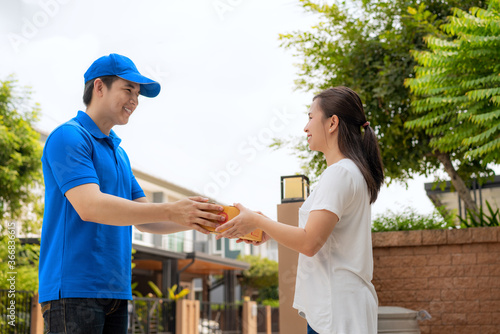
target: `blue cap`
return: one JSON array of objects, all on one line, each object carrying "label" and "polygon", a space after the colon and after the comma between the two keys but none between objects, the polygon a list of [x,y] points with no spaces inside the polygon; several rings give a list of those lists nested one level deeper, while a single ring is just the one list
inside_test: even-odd
[{"label": "blue cap", "polygon": [[159,83],[140,74],[132,60],[127,57],[114,53],[102,57],[93,62],[93,63],[84,74],[85,83],[93,79],[105,76],[115,75],[125,80],[140,84],[140,94],[147,97],[154,97],[158,95],[161,89],[161,87]]}]

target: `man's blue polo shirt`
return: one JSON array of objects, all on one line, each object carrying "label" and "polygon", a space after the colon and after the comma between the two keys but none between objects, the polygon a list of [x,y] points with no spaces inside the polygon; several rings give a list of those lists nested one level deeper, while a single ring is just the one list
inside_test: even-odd
[{"label": "man's blue polo shirt", "polygon": [[45,209],[42,229],[39,268],[39,302],[69,298],[102,298],[131,299],[131,262],[132,230],[131,226],[115,226],[83,221],[65,196],[67,190],[83,184],[94,183],[99,185],[101,192],[131,200],[144,197],[144,193],[134,177],[129,160],[124,150],[119,145],[121,140],[112,130],[109,136],[104,135],[94,122],[86,113],[79,111],[76,117],[55,129],[46,140],[42,160],[45,185]]}]

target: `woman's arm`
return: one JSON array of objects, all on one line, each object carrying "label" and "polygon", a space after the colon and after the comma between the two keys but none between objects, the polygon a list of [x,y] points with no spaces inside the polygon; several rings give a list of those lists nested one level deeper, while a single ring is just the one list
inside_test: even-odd
[{"label": "woman's arm", "polygon": [[272,238],[284,246],[309,256],[314,256],[321,248],[325,243],[339,219],[336,214],[326,210],[317,210],[310,213],[305,228],[296,227],[280,223],[247,209],[240,204],[234,205],[240,210],[240,214],[230,221],[217,228],[216,231],[227,229],[215,238],[219,239],[223,237],[230,238],[238,238],[253,231],[256,227],[261,229]]}]

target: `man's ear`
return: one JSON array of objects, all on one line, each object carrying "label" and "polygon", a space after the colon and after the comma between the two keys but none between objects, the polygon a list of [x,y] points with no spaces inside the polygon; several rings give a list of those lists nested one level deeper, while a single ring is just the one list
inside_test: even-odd
[{"label": "man's ear", "polygon": [[93,95],[101,97],[103,96],[103,91],[105,87],[104,83],[103,82],[100,78],[98,78],[94,80]]}]

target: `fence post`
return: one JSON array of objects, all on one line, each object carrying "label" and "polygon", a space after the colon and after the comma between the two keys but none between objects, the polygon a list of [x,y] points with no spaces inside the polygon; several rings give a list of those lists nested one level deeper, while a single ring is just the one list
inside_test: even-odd
[{"label": "fence post", "polygon": [[41,311],[41,307],[39,303],[38,302],[38,293],[35,293],[31,300],[31,315],[30,334],[43,334],[44,324],[43,317]]},{"label": "fence post", "polygon": [[198,329],[200,314],[200,302],[197,300],[191,300],[181,299],[176,302],[176,334],[199,334],[199,327]]},{"label": "fence post", "polygon": [[243,334],[257,334],[257,306],[255,301],[244,301],[243,306],[242,318]]},{"label": "fence post", "polygon": [[266,305],[265,308],[265,312],[266,330],[266,334],[272,334],[272,322],[271,317],[272,319],[271,307],[270,305]]}]

